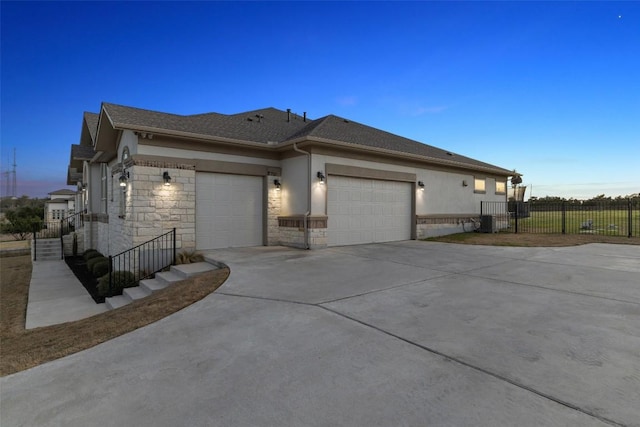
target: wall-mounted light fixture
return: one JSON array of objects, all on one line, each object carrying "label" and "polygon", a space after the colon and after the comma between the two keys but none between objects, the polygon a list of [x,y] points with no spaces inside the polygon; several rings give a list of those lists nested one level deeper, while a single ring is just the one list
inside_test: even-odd
[{"label": "wall-mounted light fixture", "polygon": [[326,178],[322,171],[318,171],[317,174],[317,178],[320,180],[320,184],[324,184],[325,178]]},{"label": "wall-mounted light fixture", "polygon": [[281,188],[281,184],[280,180],[276,179],[274,179],[273,183],[277,190],[280,190]]},{"label": "wall-mounted light fixture", "polygon": [[420,190],[424,190],[425,185],[423,181],[418,181],[418,183],[417,184]]},{"label": "wall-mounted light fixture", "polygon": [[128,179],[130,176],[128,171],[124,171],[123,169],[123,171],[119,178],[119,185],[120,187],[125,188],[127,185]]},{"label": "wall-mounted light fixture", "polygon": [[168,171],[165,171],[163,174],[164,185],[166,186],[170,186],[171,184],[171,178]]},{"label": "wall-mounted light fixture", "polygon": [[462,186],[465,187],[469,186],[468,185],[467,181],[465,180],[462,181]]}]

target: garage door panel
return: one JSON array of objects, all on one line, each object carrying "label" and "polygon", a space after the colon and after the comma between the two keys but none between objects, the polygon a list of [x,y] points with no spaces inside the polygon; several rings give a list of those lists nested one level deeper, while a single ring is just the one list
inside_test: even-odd
[{"label": "garage door panel", "polygon": [[261,177],[198,172],[196,176],[196,247],[201,250],[231,247],[258,246],[263,244],[263,181]]},{"label": "garage door panel", "polygon": [[411,229],[411,215],[412,209],[411,184],[409,183],[336,176],[331,175],[327,182],[328,188],[327,201],[329,245],[340,245],[405,240],[410,239]]}]

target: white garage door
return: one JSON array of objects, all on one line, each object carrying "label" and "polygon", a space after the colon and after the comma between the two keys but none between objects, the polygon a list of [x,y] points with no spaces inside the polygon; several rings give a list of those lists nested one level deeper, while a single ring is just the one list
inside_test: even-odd
[{"label": "white garage door", "polygon": [[259,246],[263,244],[263,177],[198,172],[196,176],[196,243],[197,249],[202,250],[231,247]]},{"label": "white garage door", "polygon": [[335,176],[330,176],[327,183],[328,189],[327,209],[328,213],[328,242],[329,246],[407,240],[411,238],[411,206],[412,200],[410,183]]}]

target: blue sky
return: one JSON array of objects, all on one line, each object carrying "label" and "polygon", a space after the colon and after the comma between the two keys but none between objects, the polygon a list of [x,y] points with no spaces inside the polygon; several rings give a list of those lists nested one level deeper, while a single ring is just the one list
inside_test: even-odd
[{"label": "blue sky", "polygon": [[533,195],[587,198],[600,194],[615,196],[640,192],[640,2],[192,2],[1,2],[1,170],[9,170],[14,146],[17,150],[18,195],[40,197],[65,186],[71,144],[78,144],[83,111],[98,112],[102,101],[179,114],[211,112],[233,113],[270,106],[308,114],[311,119],[333,114],[520,172]]}]

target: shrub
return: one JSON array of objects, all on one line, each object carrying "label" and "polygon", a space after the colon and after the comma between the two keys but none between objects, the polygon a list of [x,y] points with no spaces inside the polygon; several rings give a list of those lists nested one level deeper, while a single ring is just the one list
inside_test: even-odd
[{"label": "shrub", "polygon": [[107,258],[103,256],[99,255],[89,258],[86,262],[86,266],[89,272],[93,272],[94,265],[99,262],[101,262],[106,261],[108,264],[108,258]]},{"label": "shrub", "polygon": [[199,253],[194,250],[190,251],[182,251],[176,255],[176,265],[185,264],[200,262],[204,262],[204,256],[200,253]]},{"label": "shrub", "polygon": [[100,252],[94,249],[87,249],[83,254],[83,258],[87,261],[92,258],[100,256],[103,256]]},{"label": "shrub", "polygon": [[103,276],[108,273],[109,269],[109,262],[107,258],[101,258],[97,257],[99,258],[94,258],[90,260],[92,262],[92,266],[91,271],[94,277],[99,278]]},{"label": "shrub", "polygon": [[[138,283],[133,273],[129,271],[117,271],[113,273],[113,295],[119,295],[122,293],[122,289],[129,287],[134,287],[138,285]],[[106,274],[99,279],[97,288],[100,296],[107,296],[109,292],[109,276],[110,275]]]}]

